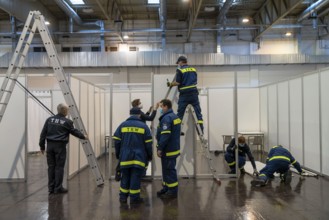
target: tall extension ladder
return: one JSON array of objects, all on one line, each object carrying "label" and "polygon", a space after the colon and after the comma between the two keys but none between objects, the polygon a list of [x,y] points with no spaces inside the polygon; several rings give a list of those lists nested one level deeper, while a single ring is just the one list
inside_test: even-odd
[{"label": "tall extension ladder", "polygon": [[[196,115],[195,111],[192,105],[189,104],[186,108],[185,111],[181,124],[181,132],[185,134],[187,129],[186,125],[187,123],[187,119],[189,118],[189,114],[191,114],[193,118],[194,123],[196,127],[198,136],[200,140],[202,153],[203,155],[207,160],[208,165],[212,175],[214,179],[217,183],[220,183],[220,180],[216,174],[216,170],[213,166],[212,163],[212,159],[211,155],[209,151],[208,141],[205,138],[202,130],[199,123],[198,124],[198,119]],[[165,97],[167,99],[169,96],[172,87],[169,87]],[[174,99],[176,98],[177,94],[177,89],[174,94]],[[171,81],[175,81],[175,78]]]},{"label": "tall extension ladder", "polygon": [[[1,122],[13,91],[18,77],[33,38],[36,31],[38,29],[41,37],[44,44],[56,77],[58,81],[66,102],[68,105],[72,119],[76,128],[83,133],[86,134],[86,130],[83,123],[71,91],[66,78],[65,73],[58,58],[56,50],[43,16],[39,11],[31,11],[28,16],[18,43],[8,68],[5,78],[1,87],[0,96],[0,122]],[[104,185],[104,180],[99,168],[91,144],[89,140],[80,140],[88,161],[90,168],[94,175],[97,186]],[[30,32],[28,38],[25,43],[26,36],[28,31]],[[31,30],[30,26],[33,19],[34,22]],[[25,42],[23,51],[21,52],[22,47]],[[17,66],[16,63],[19,56],[19,60]]]}]

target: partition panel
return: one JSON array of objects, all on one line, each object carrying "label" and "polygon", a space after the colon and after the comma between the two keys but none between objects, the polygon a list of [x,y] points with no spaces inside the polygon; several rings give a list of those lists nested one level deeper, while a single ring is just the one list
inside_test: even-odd
[{"label": "partition panel", "polygon": [[130,97],[129,92],[114,92],[113,95],[113,122],[112,120],[113,128],[113,133],[114,133],[118,126],[129,117],[130,101]]},{"label": "partition panel", "polygon": [[321,145],[322,143],[322,173],[329,176],[329,122],[329,85],[329,70],[326,70],[321,73],[321,126],[321,136],[322,140]]},{"label": "partition panel", "polygon": [[[69,161],[69,169],[68,173],[69,177],[74,174],[79,170],[79,159],[80,151],[84,151],[81,149],[80,148],[80,142],[78,138],[72,137],[70,138],[69,147],[69,152],[68,154],[69,158],[68,163]],[[79,107],[80,101],[79,99],[80,95],[80,82],[78,79],[72,78],[71,77],[70,83],[71,91],[74,98],[77,106]]]},{"label": "partition panel", "polygon": [[290,150],[292,154],[298,162],[299,161],[302,165],[304,164],[303,157],[303,118],[302,112],[303,107],[302,104],[302,81],[301,77],[296,79],[292,80],[289,81],[289,96],[290,104],[289,102],[290,120]]},{"label": "partition panel", "polygon": [[289,84],[288,82],[278,83],[278,143],[288,149],[290,149],[289,138],[290,137],[289,132]]},{"label": "partition panel", "polygon": [[218,150],[222,150],[223,142],[222,135],[234,135],[233,112],[233,89],[208,89],[209,111],[209,149],[212,151]]},{"label": "partition panel", "polygon": [[[88,101],[89,95],[88,84],[82,81],[80,81],[80,109],[79,107],[81,117],[85,127],[88,132],[89,123],[88,118],[88,109],[89,111],[88,104],[89,106]],[[88,160],[87,159],[84,151],[83,148],[81,148],[80,153],[80,159],[79,170],[88,164]]]},{"label": "partition panel", "polygon": [[101,90],[100,97],[100,137],[101,135],[100,144],[100,154],[104,153],[105,151],[105,134],[106,136],[105,128],[106,124],[109,124],[109,120],[108,119],[105,115],[105,102],[108,100],[105,100],[105,95],[104,90]]},{"label": "partition panel", "polygon": [[265,145],[264,147],[265,151],[269,152],[268,139],[268,97],[268,87],[264,87],[260,88],[260,131],[264,132],[264,136],[265,140],[264,141]]},{"label": "partition panel", "polygon": [[52,112],[55,114],[57,114],[57,108],[58,104],[62,103],[66,104],[63,94],[61,90],[52,90]]},{"label": "partition panel", "polygon": [[100,156],[101,152],[100,147],[101,149],[100,141],[101,135],[100,131],[101,127],[100,120],[101,120],[100,103],[100,89],[96,87],[95,88],[95,94],[94,92],[95,100],[95,105],[94,120],[95,142],[94,140],[95,146],[95,155],[96,157]]},{"label": "partition panel", "polygon": [[[0,124],[0,138],[1,142],[0,147],[1,152],[0,155],[1,166],[0,171],[0,179],[5,181],[22,180],[26,179],[26,136],[27,138],[26,131],[26,96],[24,91],[16,86],[14,89],[5,112],[2,120]],[[26,77],[19,77],[18,80],[22,85],[26,85],[25,84]],[[0,76],[0,84],[2,84],[4,78]]]},{"label": "partition panel", "polygon": [[96,152],[95,135],[95,87],[89,84],[88,87],[88,127],[86,128],[88,133],[88,137],[93,148],[93,150],[96,156]]},{"label": "partition panel", "polygon": [[268,124],[268,131],[269,137],[268,141],[269,145],[269,148],[278,144],[277,123],[278,125],[277,110],[277,85],[273,85],[268,87],[268,119],[269,117]]},{"label": "partition panel", "polygon": [[320,143],[319,110],[319,83],[318,74],[314,74],[307,76],[303,77],[303,88],[304,94],[303,92],[304,124],[304,154],[305,152],[304,159],[305,157],[304,166],[316,171],[320,171]]},{"label": "partition panel", "polygon": [[[241,131],[258,131],[260,130],[259,123],[260,118],[259,115],[259,89],[257,88],[246,88],[240,89],[239,87],[238,92],[238,107],[237,105],[238,111],[238,130]],[[232,105],[232,109],[233,111],[233,107]]]}]

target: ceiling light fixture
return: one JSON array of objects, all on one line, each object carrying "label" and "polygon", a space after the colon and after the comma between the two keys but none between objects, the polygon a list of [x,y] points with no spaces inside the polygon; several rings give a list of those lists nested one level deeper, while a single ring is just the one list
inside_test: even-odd
[{"label": "ceiling light fixture", "polygon": [[84,5],[85,4],[83,0],[70,0],[70,2],[74,5]]},{"label": "ceiling light fixture", "polygon": [[129,36],[128,35],[124,35],[123,38],[124,39],[129,39]]},{"label": "ceiling light fixture", "polygon": [[287,33],[284,35],[288,37],[292,35],[292,33],[290,32],[285,32]]},{"label": "ceiling light fixture", "polygon": [[49,21],[45,21],[46,26],[47,25],[50,25],[50,22]]},{"label": "ceiling light fixture", "polygon": [[148,0],[148,4],[160,4],[160,0]]},{"label": "ceiling light fixture", "polygon": [[244,23],[248,23],[249,22],[249,18],[243,18],[242,21]]}]

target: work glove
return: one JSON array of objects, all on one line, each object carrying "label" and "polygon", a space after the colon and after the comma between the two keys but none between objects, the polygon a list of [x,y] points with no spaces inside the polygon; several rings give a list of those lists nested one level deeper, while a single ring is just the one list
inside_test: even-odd
[{"label": "work glove", "polygon": [[259,176],[259,173],[255,167],[253,174],[255,176]]}]

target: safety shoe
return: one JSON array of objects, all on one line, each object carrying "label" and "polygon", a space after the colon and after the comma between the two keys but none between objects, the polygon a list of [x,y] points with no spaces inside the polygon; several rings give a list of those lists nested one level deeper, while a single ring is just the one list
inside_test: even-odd
[{"label": "safety shoe", "polygon": [[241,168],[240,171],[241,175],[244,175],[246,172],[244,168]]},{"label": "safety shoe", "polygon": [[231,170],[227,173],[230,174],[236,174],[235,170]]},{"label": "safety shoe", "polygon": [[142,198],[137,198],[135,199],[130,199],[130,204],[140,204],[144,202],[144,199]]},{"label": "safety shoe", "polygon": [[64,194],[68,192],[68,190],[67,189],[62,187],[61,189],[57,190],[54,191],[54,194]]},{"label": "safety shoe", "polygon": [[158,197],[166,193],[168,191],[164,189],[161,189],[161,190],[157,192],[157,195]]},{"label": "safety shoe", "polygon": [[252,186],[265,186],[267,182],[267,181],[264,180],[259,178],[257,178],[251,181],[251,183]]},{"label": "safety shoe", "polygon": [[287,183],[285,184],[289,184],[291,182],[292,178],[292,173],[290,169],[282,175],[282,182]]},{"label": "safety shoe", "polygon": [[165,193],[160,195],[160,198],[163,199],[170,199],[177,198],[177,193],[167,192]]}]

